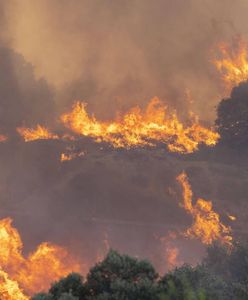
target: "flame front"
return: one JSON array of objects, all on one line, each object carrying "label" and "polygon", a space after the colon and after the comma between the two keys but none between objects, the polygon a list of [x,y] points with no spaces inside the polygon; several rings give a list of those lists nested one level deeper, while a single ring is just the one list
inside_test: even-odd
[{"label": "flame front", "polygon": [[100,122],[93,116],[89,116],[86,110],[86,104],[78,102],[73,106],[73,110],[69,113],[62,115],[61,119],[64,125],[77,134],[94,138],[98,142],[107,142],[116,148],[128,148],[136,146],[154,146],[158,143],[166,144],[169,150],[173,152],[186,153],[191,153],[197,150],[200,144],[205,144],[209,146],[215,145],[219,138],[219,134],[200,125],[197,120],[191,120],[192,125],[185,126],[179,121],[175,113],[170,113],[165,105],[164,106],[158,98],[153,98],[143,113],[139,107],[134,107],[120,118],[110,122]]},{"label": "flame front", "polygon": [[223,80],[228,90],[237,85],[241,82],[248,80],[248,65],[247,46],[245,42],[240,37],[236,37],[233,42],[229,44],[223,42],[218,45],[218,47],[220,54],[220,58],[214,59],[213,63],[214,63],[217,69],[221,74]]},{"label": "flame front", "polygon": [[57,135],[53,134],[46,128],[41,126],[42,125],[36,125],[38,126],[34,129],[23,127],[17,128],[17,132],[22,136],[25,141],[25,142],[36,141],[34,140],[45,139],[57,139],[58,137]]},{"label": "flame front", "polygon": [[219,214],[213,211],[212,202],[200,198],[196,201],[195,205],[192,204],[192,200],[193,194],[186,174],[183,171],[177,178],[177,180],[181,185],[183,189],[183,201],[182,206],[188,213],[192,215],[193,223],[191,227],[185,232],[185,236],[192,238],[196,238],[200,239],[203,243],[208,245],[213,243],[215,241],[219,241],[224,244],[229,245],[232,243],[231,228],[226,226],[222,223],[221,223]]},{"label": "flame front", "polygon": [[38,246],[37,250],[32,253],[26,258],[22,255],[23,245],[18,231],[12,227],[12,220],[8,218],[6,219],[0,220],[0,276],[0,298],[6,300],[25,300],[29,299],[29,296],[38,291],[45,290],[49,287],[50,283],[55,281],[73,271],[80,272],[80,267],[77,261],[70,256],[66,250],[61,247],[48,243],[44,243]]}]

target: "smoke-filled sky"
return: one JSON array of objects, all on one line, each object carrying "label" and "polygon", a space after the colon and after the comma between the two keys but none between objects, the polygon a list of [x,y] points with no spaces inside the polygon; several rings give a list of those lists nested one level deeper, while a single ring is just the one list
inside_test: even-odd
[{"label": "smoke-filled sky", "polygon": [[[188,108],[187,96],[189,92],[194,103],[190,108],[206,120],[214,120],[214,107],[219,100],[221,89],[215,69],[211,63],[211,52],[219,40],[227,40],[237,34],[247,35],[248,27],[246,20],[248,5],[246,0],[233,1],[229,0],[220,1],[210,0],[205,1],[191,0],[184,1],[180,0],[173,1],[161,0],[153,1],[145,0],[123,1],[82,1],[76,0],[68,1],[52,0],[37,1],[27,0],[22,1],[11,0],[2,2],[2,13],[1,24],[3,45],[21,55],[26,62],[32,64],[36,80],[43,78],[51,88],[56,91],[53,99],[60,108],[76,99],[87,101],[90,105],[91,110],[103,118],[115,115],[117,110],[127,109],[133,105],[147,103],[152,96],[157,96],[177,109]],[[22,81],[24,69],[20,74],[14,74]],[[17,61],[12,68],[20,68]],[[43,99],[46,103],[49,99]],[[43,98],[50,96],[42,95]]]},{"label": "smoke-filled sky", "polygon": [[[144,108],[152,97],[157,96],[172,109],[176,109],[183,118],[191,109],[204,123],[213,124],[216,116],[215,107],[226,94],[218,73],[212,62],[216,45],[221,41],[230,41],[234,36],[241,35],[248,40],[248,25],[247,21],[248,5],[247,0],[159,0],[155,1],[145,0],[122,1],[84,0],[1,0],[0,5],[0,133],[15,136],[17,126],[33,126],[39,123],[57,127],[58,116],[71,106],[75,100],[82,100],[88,103],[88,110],[101,119],[113,118],[119,111],[125,111],[136,104]],[[60,154],[67,145],[65,141],[37,141],[26,144],[17,137],[0,144],[0,216],[13,216],[15,224],[22,234],[27,252],[45,239],[69,247],[83,259],[93,262],[96,256],[105,251],[104,240],[108,239],[110,246],[137,256],[149,257],[160,267],[163,255],[160,238],[167,235],[170,230],[185,228],[190,224],[192,218],[179,206],[182,196],[175,177],[184,170],[188,173],[195,196],[211,200],[224,219],[228,223],[227,213],[235,214],[241,223],[246,217],[247,170],[244,156],[240,156],[234,161],[230,153],[203,149],[200,153],[188,156],[170,154],[164,148],[151,149],[117,150],[105,145],[101,146],[87,139],[81,140],[73,146],[85,152],[84,156],[64,163],[60,162]],[[177,241],[186,245],[181,259],[194,262],[203,251],[202,246],[194,241]]]}]

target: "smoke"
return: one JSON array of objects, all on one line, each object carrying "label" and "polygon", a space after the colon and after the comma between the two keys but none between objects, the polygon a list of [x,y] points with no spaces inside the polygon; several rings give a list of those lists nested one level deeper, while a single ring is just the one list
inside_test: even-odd
[{"label": "smoke", "polygon": [[176,177],[183,169],[188,173],[194,194],[194,202],[199,196],[213,201],[214,209],[220,213],[224,223],[236,227],[235,223],[230,223],[227,217],[227,213],[237,215],[239,227],[245,219],[240,212],[233,200],[238,198],[245,212],[247,202],[240,196],[248,193],[245,178],[238,178],[237,174],[241,174],[240,166],[231,166],[204,158],[204,152],[200,157],[194,156],[187,156],[183,158],[167,153],[164,149],[119,151],[101,147],[86,140],[77,146],[85,151],[85,156],[64,163],[60,163],[60,154],[65,147],[64,142],[52,140],[27,143],[12,144],[6,143],[1,146],[1,211],[0,217],[11,216],[14,220],[14,225],[20,230],[24,243],[26,252],[33,250],[38,244],[45,240],[64,246],[69,247],[70,251],[80,256],[87,265],[93,264],[98,257],[106,253],[105,239],[111,247],[120,251],[141,257],[149,257],[163,273],[167,266],[166,256],[167,246],[179,248],[179,261],[196,262],[205,250],[199,241],[187,240],[183,238],[171,241],[166,238],[166,244],[161,243],[161,238],[166,237],[171,232],[183,232],[190,226],[192,221],[190,217],[180,206],[182,199],[181,190],[176,181]]},{"label": "smoke", "polygon": [[25,124],[35,124],[41,122],[47,122],[49,115],[54,113],[53,93],[51,89],[44,80],[36,80],[34,77],[32,65],[26,62],[20,54],[18,54],[7,48],[2,47],[0,50],[0,97],[1,101],[0,106],[0,126],[3,133],[13,133],[16,127]]},{"label": "smoke", "polygon": [[[89,103],[89,109],[101,118],[110,118],[119,110],[125,110],[136,104],[143,106],[155,95],[185,115],[189,108],[206,121],[212,121],[215,117],[215,106],[220,99],[221,87],[218,76],[210,61],[212,48],[219,39],[227,39],[238,32],[247,35],[247,2],[226,0],[225,4],[213,0],[205,1],[192,0],[184,1],[145,0],[125,1],[61,1],[8,0],[0,2],[1,25],[0,72],[0,133],[12,133],[17,126],[43,124],[48,123],[75,100],[82,99]],[[162,259],[160,237],[166,236],[170,231],[188,228],[191,221],[189,216],[180,208],[181,194],[175,179],[184,169],[189,177],[196,199],[200,197],[213,201],[215,209],[224,219],[227,212],[238,216],[240,227],[245,219],[247,185],[245,165],[240,164],[243,158],[239,157],[237,161],[229,166],[230,158],[224,150],[223,153],[203,151],[195,155],[182,157],[168,153],[163,149],[112,150],[105,145],[97,145],[84,138],[73,146],[84,151],[87,155],[61,164],[60,155],[68,145],[63,141],[37,141],[27,144],[17,140],[0,144],[0,215],[13,217],[15,226],[20,230],[27,252],[45,240],[68,246],[86,260],[94,262],[97,256],[104,254],[105,248],[104,241],[107,237],[112,247],[134,255],[151,258],[160,266]],[[199,242],[177,241],[183,250],[181,261],[195,262],[203,250]]]},{"label": "smoke", "polygon": [[[190,0],[186,1],[178,0],[172,2],[161,0],[154,2],[148,0],[122,1],[58,1],[37,1],[27,0],[21,1],[12,0],[3,2],[6,23],[5,38],[10,48],[24,56],[25,60],[33,65],[36,78],[45,78],[48,83],[56,87],[56,99],[59,109],[71,104],[71,102],[80,99],[89,102],[91,110],[103,118],[113,117],[117,110],[125,110],[131,106],[138,104],[145,105],[153,96],[157,96],[182,112],[191,108],[205,120],[213,120],[215,114],[214,107],[219,98],[220,89],[215,70],[210,61],[211,51],[217,41],[228,38],[238,32],[246,34],[247,30],[246,18],[247,4],[244,0],[235,1],[227,0],[224,5],[213,0],[204,1]],[[186,95],[189,91],[194,103],[190,106]]]}]

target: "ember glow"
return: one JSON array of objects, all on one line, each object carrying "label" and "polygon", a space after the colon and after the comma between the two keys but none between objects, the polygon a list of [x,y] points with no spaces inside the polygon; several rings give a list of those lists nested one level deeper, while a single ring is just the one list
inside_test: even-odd
[{"label": "ember glow", "polygon": [[60,160],[62,162],[69,161],[74,159],[78,157],[84,156],[86,154],[82,151],[78,153],[74,152],[66,153],[61,153]]},{"label": "ember glow", "polygon": [[213,62],[220,73],[223,80],[228,91],[234,86],[238,85],[239,83],[248,79],[248,58],[247,45],[242,38],[239,37],[234,39],[232,43],[221,42],[218,46],[220,56],[213,61]]},{"label": "ember glow", "polygon": [[182,172],[177,178],[177,181],[181,184],[183,191],[183,200],[182,207],[191,215],[193,219],[193,223],[191,227],[185,231],[185,236],[191,238],[196,238],[201,240],[201,242],[207,245],[211,244],[215,241],[220,241],[222,244],[231,245],[232,241],[231,228],[221,223],[219,214],[214,211],[213,208],[212,202],[199,198],[196,202],[194,206],[192,202],[193,194],[186,173]]},{"label": "ember glow", "polygon": [[3,142],[7,141],[8,137],[4,135],[0,134],[0,143]]},{"label": "ember glow", "polygon": [[228,218],[232,221],[236,221],[236,217],[232,215],[229,215],[228,213]]},{"label": "ember glow", "polygon": [[191,153],[198,150],[200,144],[205,144],[209,146],[213,146],[218,142],[219,134],[200,125],[196,118],[192,118],[191,123],[187,126],[180,122],[175,112],[171,113],[167,107],[157,98],[153,98],[143,112],[139,107],[134,107],[120,118],[110,122],[103,122],[99,121],[93,116],[89,116],[86,110],[86,104],[78,102],[73,106],[73,110],[69,113],[62,115],[61,119],[64,125],[70,129],[75,133],[79,135],[92,137],[97,142],[107,142],[116,148],[129,148],[137,146],[154,146],[158,143],[166,144],[168,148],[171,152],[187,153]]},{"label": "ember glow", "polygon": [[7,218],[0,220],[0,242],[1,246],[0,251],[0,291],[1,299],[12,300],[24,300],[29,299],[29,296],[38,291],[46,290],[52,282],[73,271],[80,272],[80,264],[73,258],[69,254],[64,248],[46,242],[39,245],[37,249],[26,257],[24,257],[22,253],[23,245],[19,233],[12,225],[12,220]]},{"label": "ember glow", "polygon": [[17,128],[17,132],[21,135],[23,139],[27,142],[33,141],[41,139],[45,140],[46,139],[57,139],[58,137],[57,135],[53,134],[46,128],[40,125],[37,125],[37,127],[33,129],[24,127]]}]

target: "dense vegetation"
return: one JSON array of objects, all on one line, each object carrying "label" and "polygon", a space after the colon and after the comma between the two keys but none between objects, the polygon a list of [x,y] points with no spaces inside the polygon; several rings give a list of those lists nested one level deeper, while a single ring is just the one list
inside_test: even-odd
[{"label": "dense vegetation", "polygon": [[48,293],[40,293],[34,296],[31,300],[208,300],[239,300],[248,299],[248,243],[240,244],[236,243],[231,250],[216,244],[208,248],[207,254],[203,261],[196,266],[184,265],[162,276],[158,275],[153,267],[148,261],[136,259],[126,255],[120,255],[118,252],[111,250],[103,261],[95,265],[89,272],[85,280],[80,275],[75,273],[71,274],[57,282],[53,283]]}]

